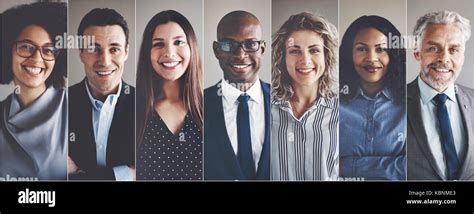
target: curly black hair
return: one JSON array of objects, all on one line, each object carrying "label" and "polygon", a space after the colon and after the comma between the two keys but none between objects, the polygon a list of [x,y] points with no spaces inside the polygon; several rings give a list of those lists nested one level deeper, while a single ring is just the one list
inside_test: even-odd
[{"label": "curly black hair", "polygon": [[[394,96],[396,102],[404,102],[406,94],[406,49],[401,45],[403,44],[401,34],[393,24],[383,17],[373,15],[371,16],[361,16],[350,25],[344,34],[341,45],[339,49],[340,59],[339,75],[340,79],[340,94],[341,100],[349,100],[354,96],[360,83],[359,79],[360,79],[355,69],[352,56],[353,43],[357,33],[364,29],[370,28],[374,28],[383,33],[388,39],[390,34],[392,38],[399,37],[400,47],[395,48],[391,47],[387,49],[390,60],[388,71],[383,80],[383,84],[389,88]],[[346,89],[348,89],[348,93],[345,93]]]},{"label": "curly black hair", "polygon": [[[40,26],[46,30],[54,44],[57,37],[62,37],[67,31],[67,3],[49,2],[37,2],[37,3],[18,5],[3,12],[2,23],[2,45],[3,47],[1,51],[2,60],[2,66],[0,83],[4,84],[8,84],[13,80],[12,61],[12,49],[18,37],[23,29],[30,25],[36,25]],[[47,87],[52,85],[56,87],[64,87],[66,83],[67,73],[67,50],[62,48],[61,46],[59,54],[56,58],[54,67],[51,74],[45,83]]]}]

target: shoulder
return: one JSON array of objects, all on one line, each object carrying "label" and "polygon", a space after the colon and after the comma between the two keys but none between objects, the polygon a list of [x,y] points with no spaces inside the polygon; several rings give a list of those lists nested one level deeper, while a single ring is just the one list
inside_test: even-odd
[{"label": "shoulder", "polygon": [[84,81],[86,80],[84,80],[80,82],[73,85],[68,88],[68,93],[73,96],[76,94],[80,93],[82,90],[86,90],[85,89]]},{"label": "shoulder", "polygon": [[122,83],[122,92],[124,92],[124,91],[128,90],[132,93],[129,94],[134,94],[135,92],[135,87],[134,87],[130,85],[124,81],[122,81],[123,85]]},{"label": "shoulder", "polygon": [[460,91],[466,95],[470,97],[472,98],[470,99],[474,99],[474,89],[458,84],[456,84],[457,90]]}]

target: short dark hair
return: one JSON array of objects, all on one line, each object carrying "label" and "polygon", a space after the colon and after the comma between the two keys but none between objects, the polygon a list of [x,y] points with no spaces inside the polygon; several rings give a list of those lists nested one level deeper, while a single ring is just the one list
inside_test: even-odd
[{"label": "short dark hair", "polygon": [[[0,83],[4,84],[8,84],[13,80],[12,63],[12,49],[18,37],[25,27],[32,25],[37,25],[45,29],[48,33],[53,43],[58,36],[63,36],[67,31],[67,8],[66,3],[52,2],[37,2],[37,3],[18,5],[7,10],[3,13],[1,30],[3,42],[1,51],[2,61],[2,66]],[[47,87],[52,85],[56,87],[64,87],[66,82],[67,72],[67,50],[62,48],[55,60],[55,65],[50,76],[48,78],[45,83]]]},{"label": "short dark hair", "polygon": [[[361,16],[350,25],[344,34],[341,45],[339,49],[340,61],[339,73],[340,81],[340,88],[349,87],[348,93],[340,93],[341,100],[347,100],[352,98],[356,93],[356,89],[360,86],[359,77],[355,69],[352,56],[353,43],[357,33],[364,29],[370,28],[374,28],[381,32],[388,38],[390,34],[394,37],[402,38],[400,33],[397,29],[391,22],[384,18],[379,16],[372,15],[370,16]],[[389,88],[394,96],[396,102],[404,102],[406,93],[405,91],[406,85],[406,50],[404,47],[392,48],[387,49],[390,60],[387,73],[384,77],[383,84]]]},{"label": "short dark hair", "polygon": [[78,28],[78,33],[77,31],[78,36],[83,36],[85,29],[91,26],[100,26],[119,25],[123,30],[126,37],[126,45],[128,44],[129,36],[129,29],[126,21],[123,16],[119,14],[116,10],[107,8],[95,8],[85,15],[81,21]]}]

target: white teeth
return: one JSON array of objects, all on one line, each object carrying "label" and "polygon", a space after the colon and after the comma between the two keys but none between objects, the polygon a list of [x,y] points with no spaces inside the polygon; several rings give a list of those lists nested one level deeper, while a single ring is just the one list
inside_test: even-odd
[{"label": "white teeth", "polygon": [[435,68],[436,71],[440,72],[445,73],[449,72],[449,69],[447,69]]},{"label": "white teeth", "polygon": [[249,66],[250,65],[231,65],[234,67],[240,69],[242,69]]},{"label": "white teeth", "polygon": [[29,67],[25,66],[26,71],[35,75],[39,74],[42,70],[42,68],[37,68]]},{"label": "white teeth", "polygon": [[113,71],[107,71],[109,72],[105,71],[103,72],[97,71],[98,74],[102,76],[106,76],[111,74]]},{"label": "white teeth", "polygon": [[167,62],[161,63],[166,67],[173,67],[179,64],[179,61],[174,61],[176,62]]},{"label": "white teeth", "polygon": [[297,69],[297,71],[304,73],[308,73],[314,70],[312,69],[314,68],[307,68],[303,69]]}]

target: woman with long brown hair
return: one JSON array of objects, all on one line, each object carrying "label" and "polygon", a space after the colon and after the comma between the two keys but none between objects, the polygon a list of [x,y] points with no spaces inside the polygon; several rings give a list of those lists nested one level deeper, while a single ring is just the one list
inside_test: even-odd
[{"label": "woman with long brown hair", "polygon": [[137,75],[137,171],[137,180],[202,180],[202,129],[203,125],[202,84],[202,71],[196,35],[189,21],[181,14],[171,9],[157,14],[148,22],[144,32],[140,53]]}]

